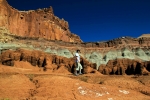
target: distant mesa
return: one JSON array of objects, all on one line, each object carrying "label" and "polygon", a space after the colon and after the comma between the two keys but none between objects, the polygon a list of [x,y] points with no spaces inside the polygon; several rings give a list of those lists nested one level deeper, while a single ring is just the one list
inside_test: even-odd
[{"label": "distant mesa", "polygon": [[150,33],[146,34],[143,34],[137,38],[150,38]]}]

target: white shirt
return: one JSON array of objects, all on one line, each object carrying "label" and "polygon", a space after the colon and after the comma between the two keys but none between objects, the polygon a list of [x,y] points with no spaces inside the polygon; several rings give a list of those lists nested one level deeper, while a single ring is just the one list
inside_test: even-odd
[{"label": "white shirt", "polygon": [[77,57],[76,62],[80,62],[80,56],[77,52],[75,55]]}]

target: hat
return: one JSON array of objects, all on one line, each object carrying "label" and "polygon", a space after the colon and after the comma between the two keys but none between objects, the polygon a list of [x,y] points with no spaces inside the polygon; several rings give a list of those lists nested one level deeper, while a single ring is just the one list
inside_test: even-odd
[{"label": "hat", "polygon": [[76,52],[80,52],[79,48]]}]

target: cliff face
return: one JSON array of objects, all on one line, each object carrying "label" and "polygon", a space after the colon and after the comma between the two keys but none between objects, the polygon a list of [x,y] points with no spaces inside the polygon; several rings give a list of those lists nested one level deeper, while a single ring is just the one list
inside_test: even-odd
[{"label": "cliff face", "polygon": [[38,37],[47,39],[52,40],[61,40],[67,42],[82,42],[82,40],[80,40],[79,36],[75,35],[70,32],[68,22],[67,23],[64,19],[60,19],[54,15],[52,7],[41,9],[25,11],[18,11],[18,10],[13,8],[8,4],[6,0],[0,0],[0,26],[9,30],[9,32],[15,35],[26,37]]}]

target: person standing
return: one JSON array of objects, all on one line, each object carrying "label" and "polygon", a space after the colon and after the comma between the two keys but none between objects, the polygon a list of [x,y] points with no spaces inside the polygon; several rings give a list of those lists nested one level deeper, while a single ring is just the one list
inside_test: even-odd
[{"label": "person standing", "polygon": [[[75,59],[76,66],[75,73],[73,74],[77,75],[81,75],[83,73],[81,71],[83,68],[80,62],[80,50],[77,50],[75,54],[76,60]],[[79,70],[79,74],[77,73]]]}]

